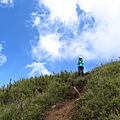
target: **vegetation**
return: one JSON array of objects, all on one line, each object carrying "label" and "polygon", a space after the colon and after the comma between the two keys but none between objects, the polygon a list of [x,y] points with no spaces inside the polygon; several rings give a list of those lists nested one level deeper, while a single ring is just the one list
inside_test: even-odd
[{"label": "vegetation", "polygon": [[45,115],[45,111],[53,105],[65,99],[73,99],[79,97],[77,93],[74,89],[74,85],[82,94],[77,102],[76,100],[77,113],[75,113],[71,119],[72,120],[119,120],[120,118],[120,61],[115,61],[117,62],[111,62],[105,65],[101,65],[100,67],[96,67],[95,69],[90,72],[85,73],[85,77],[77,77],[77,72],[71,73],[73,72],[62,71],[61,73],[52,75],[48,75],[37,77],[32,77],[29,79],[22,79],[18,81],[13,84],[11,84],[11,82],[5,87],[0,88],[0,120],[44,120]]},{"label": "vegetation", "polygon": [[115,61],[117,62],[112,62],[105,65],[101,65],[101,66],[94,69],[87,77],[87,83],[85,87],[84,88],[84,94],[80,97],[79,101],[77,101],[76,105],[79,110],[79,113],[75,114],[72,119],[73,120],[120,120],[120,61]]},{"label": "vegetation", "polygon": [[45,115],[45,110],[55,103],[60,101],[64,99],[69,99],[73,97],[74,97],[74,93],[71,92],[72,88],[73,89],[72,85],[74,81],[77,76],[77,73],[72,73],[65,71],[58,74],[48,76],[32,77],[29,79],[22,79],[17,82],[13,83],[15,84],[8,83],[10,84],[5,87],[3,86],[0,90],[0,120],[42,120]]}]

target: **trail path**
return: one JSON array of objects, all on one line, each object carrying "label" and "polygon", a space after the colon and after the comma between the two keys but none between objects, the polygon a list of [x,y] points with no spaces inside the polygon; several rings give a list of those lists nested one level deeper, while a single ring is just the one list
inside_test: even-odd
[{"label": "trail path", "polygon": [[75,100],[65,100],[67,101],[63,101],[63,102],[53,106],[54,107],[50,108],[52,109],[46,112],[46,116],[45,120],[69,120],[72,116],[74,112],[75,114],[76,109],[75,108],[74,102],[75,104]]}]

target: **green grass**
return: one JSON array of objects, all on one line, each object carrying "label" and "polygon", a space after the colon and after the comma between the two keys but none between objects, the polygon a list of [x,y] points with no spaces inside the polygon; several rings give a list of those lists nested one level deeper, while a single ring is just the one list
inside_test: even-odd
[{"label": "green grass", "polygon": [[0,120],[41,120],[44,118],[45,114],[45,110],[56,103],[64,99],[69,99],[73,97],[74,97],[74,93],[70,93],[70,92],[73,88],[72,83],[73,85],[73,81],[69,79],[75,79],[77,74],[75,73],[70,73],[66,71],[65,71],[58,74],[47,76],[43,76],[27,79],[21,79],[20,81],[16,82],[13,84],[10,83],[7,87],[2,87],[0,90]]},{"label": "green grass", "polygon": [[45,111],[53,105],[65,99],[73,99],[77,97],[78,97],[78,95],[74,89],[74,85],[81,93],[82,90],[82,96],[80,96],[80,98],[76,103],[76,107],[78,112],[74,114],[71,120],[120,120],[120,61],[115,61],[117,62],[111,62],[105,65],[102,65],[99,67],[94,68],[92,71],[85,73],[85,77],[77,77],[77,72],[73,72],[73,73],[65,71],[60,72],[62,73],[52,75],[48,75],[37,77],[32,77],[29,79],[21,79],[17,82],[14,82],[14,84],[11,84],[11,82],[5,87],[0,88],[0,120],[43,120],[45,116]]},{"label": "green grass", "polygon": [[115,61],[117,62],[112,62],[105,65],[103,65],[94,69],[87,77],[87,83],[84,89],[84,94],[80,97],[79,101],[77,101],[76,105],[79,110],[79,113],[75,114],[73,118],[73,120],[120,120],[120,61]]}]

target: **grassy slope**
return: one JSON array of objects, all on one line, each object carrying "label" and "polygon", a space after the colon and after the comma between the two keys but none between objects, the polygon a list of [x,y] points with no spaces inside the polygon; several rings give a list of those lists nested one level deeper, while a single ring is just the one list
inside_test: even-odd
[{"label": "grassy slope", "polygon": [[120,61],[116,61],[118,62],[112,62],[105,65],[103,65],[100,67],[95,68],[89,75],[87,78],[88,80],[86,81],[88,81],[84,89],[84,93],[80,98],[78,102],[77,100],[76,106],[78,107],[79,111],[80,112],[75,115],[74,114],[73,120],[120,120]]},{"label": "grassy slope", "polygon": [[46,109],[58,102],[64,99],[71,99],[77,97],[78,97],[76,93],[73,88],[73,86],[77,86],[75,87],[80,91],[84,88],[83,94],[80,98],[76,103],[76,107],[78,108],[78,113],[73,116],[72,120],[114,120],[119,120],[120,118],[120,61],[116,61],[118,62],[114,62],[106,64],[96,68],[88,74],[83,78],[79,77],[77,79],[77,72],[71,73],[65,71],[58,74],[53,75],[49,76],[43,76],[27,79],[23,79],[13,84],[9,84],[6,89],[4,87],[0,89],[0,120],[41,120],[44,118],[45,114],[44,114]]}]

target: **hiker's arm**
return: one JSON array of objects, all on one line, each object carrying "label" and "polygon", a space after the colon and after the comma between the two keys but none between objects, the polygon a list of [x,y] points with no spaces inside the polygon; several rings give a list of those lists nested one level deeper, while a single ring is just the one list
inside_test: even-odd
[{"label": "hiker's arm", "polygon": [[81,64],[82,62],[82,65],[84,65],[84,61],[82,60]]}]

